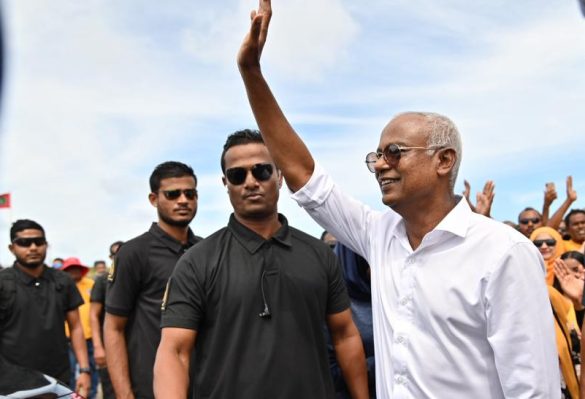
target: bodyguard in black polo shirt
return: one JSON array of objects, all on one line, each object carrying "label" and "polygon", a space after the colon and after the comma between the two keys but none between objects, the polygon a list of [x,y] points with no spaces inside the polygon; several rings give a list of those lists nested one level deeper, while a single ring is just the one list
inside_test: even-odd
[{"label": "bodyguard in black polo shirt", "polygon": [[368,392],[364,353],[360,337],[351,317],[348,297],[339,266],[333,252],[319,240],[289,226],[285,217],[277,213],[277,203],[282,179],[258,131],[243,130],[228,137],[221,159],[223,178],[234,210],[227,227],[218,231],[189,251],[181,258],[169,282],[163,305],[161,342],[157,354],[154,385],[157,398],[185,398],[187,394],[189,357],[195,350],[195,376],[193,398],[230,399],[284,398],[289,399],[334,398],[334,391],[329,371],[327,352],[322,326],[326,322],[332,334],[338,359],[355,398],[367,398]]},{"label": "bodyguard in black polo shirt", "polygon": [[155,355],[160,339],[160,310],[166,284],[180,256],[190,247],[201,239],[193,234],[188,226],[196,214],[197,206],[197,181],[193,170],[188,166],[178,162],[165,162],[155,168],[150,178],[150,202],[157,210],[159,223],[153,223],[149,231],[125,243],[117,253],[115,265],[110,274],[110,284],[107,291],[104,333],[107,367],[117,398],[154,398],[152,384]]},{"label": "bodyguard in black polo shirt", "polygon": [[74,281],[64,272],[47,267],[44,263],[47,247],[44,229],[36,222],[24,219],[16,221],[12,226],[10,232],[11,243],[8,247],[16,259],[13,267],[0,271],[0,355],[12,363],[44,373],[65,383],[69,382],[70,371],[67,340],[64,327],[66,321],[69,327],[72,345],[81,370],[76,385],[76,391],[86,397],[90,387],[89,365],[85,340],[82,329],[78,308],[83,301]]}]

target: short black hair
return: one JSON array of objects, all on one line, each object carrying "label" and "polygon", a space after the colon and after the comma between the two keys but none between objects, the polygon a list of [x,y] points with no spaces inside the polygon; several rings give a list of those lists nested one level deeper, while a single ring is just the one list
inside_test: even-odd
[{"label": "short black hair", "polygon": [[585,256],[583,253],[576,251],[568,251],[564,253],[559,257],[563,260],[570,259],[575,259],[585,267]]},{"label": "short black hair", "polygon": [[570,217],[576,214],[585,214],[585,210],[581,209],[571,209],[569,213],[566,215],[564,220],[565,222],[566,227],[568,228],[570,224]]},{"label": "short black hair", "polygon": [[220,161],[222,172],[225,173],[225,155],[228,150],[232,147],[239,145],[243,145],[253,143],[265,144],[261,134],[258,130],[247,129],[243,129],[230,134],[227,138],[223,148]]},{"label": "short black hair", "polygon": [[15,239],[18,232],[29,229],[33,229],[42,231],[44,237],[45,236],[45,232],[42,226],[38,223],[32,220],[26,219],[19,219],[12,224],[10,231],[10,237],[11,243]]},{"label": "short black hair", "polygon": [[528,211],[532,211],[536,212],[539,216],[541,219],[542,217],[542,216],[540,212],[534,208],[530,207],[525,207],[518,215],[518,221],[520,221],[520,217],[522,214],[523,213]]},{"label": "short black hair", "polygon": [[160,189],[160,185],[162,180],[168,178],[176,178],[181,177],[188,176],[192,176],[197,184],[197,178],[192,168],[184,163],[173,161],[167,161],[156,166],[150,177],[149,181],[150,185],[151,192],[156,193]]},{"label": "short black hair", "polygon": [[103,260],[98,260],[94,261],[94,269],[98,264],[102,264],[107,265],[105,261]]},{"label": "short black hair", "polygon": [[115,255],[115,253],[113,253],[112,249],[114,246],[118,246],[117,252],[124,243],[124,241],[122,241],[118,240],[111,244],[109,248],[110,252],[110,255]]}]

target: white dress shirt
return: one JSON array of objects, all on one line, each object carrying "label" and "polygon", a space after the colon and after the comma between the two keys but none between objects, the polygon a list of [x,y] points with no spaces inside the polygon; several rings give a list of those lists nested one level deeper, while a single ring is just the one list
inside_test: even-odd
[{"label": "white dress shirt", "polygon": [[552,314],[544,279],[544,264],[535,246],[523,236],[508,226],[472,212],[464,198],[455,207],[432,231],[427,234],[414,252],[407,238],[403,218],[391,209],[382,213],[371,209],[343,193],[317,164],[310,181],[292,196],[316,221],[339,240],[367,259],[371,267],[373,317],[375,350],[377,398],[424,398],[467,399],[490,398],[560,398],[560,376]]}]

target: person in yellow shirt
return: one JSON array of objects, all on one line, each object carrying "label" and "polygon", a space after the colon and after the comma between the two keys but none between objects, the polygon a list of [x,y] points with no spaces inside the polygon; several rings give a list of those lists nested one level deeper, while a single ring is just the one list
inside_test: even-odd
[{"label": "person in yellow shirt", "polygon": [[[88,399],[95,399],[97,392],[97,388],[99,381],[99,375],[95,365],[94,353],[90,321],[90,295],[95,281],[85,276],[89,271],[89,267],[85,266],[77,257],[70,257],[65,260],[61,269],[70,275],[75,282],[78,289],[85,303],[79,307],[80,318],[87,345],[88,356],[90,365],[89,370],[85,369],[81,369],[77,370],[77,363],[70,349],[70,361],[72,372],[72,382],[76,381],[74,377],[78,372],[83,372],[90,373],[92,386]],[[66,333],[69,337],[69,332],[66,325]]]},{"label": "person in yellow shirt", "polygon": [[564,242],[565,248],[567,251],[571,250],[578,251],[582,253],[584,252],[585,238],[585,210],[581,209],[573,209],[565,216],[565,223],[567,231],[571,238],[570,240]]}]

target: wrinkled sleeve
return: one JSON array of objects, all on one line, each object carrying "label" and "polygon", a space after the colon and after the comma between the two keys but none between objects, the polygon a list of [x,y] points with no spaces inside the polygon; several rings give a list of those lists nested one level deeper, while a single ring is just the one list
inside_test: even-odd
[{"label": "wrinkled sleeve", "polygon": [[542,262],[533,246],[529,243],[515,243],[504,256],[498,266],[487,279],[485,294],[487,327],[487,338],[493,350],[498,374],[506,398],[560,398],[560,381],[558,357],[556,347],[553,318],[551,307],[542,273],[543,267]]},{"label": "wrinkled sleeve", "polygon": [[334,183],[332,179],[320,165],[316,163],[314,171],[306,185],[291,195],[292,199],[305,209],[312,218],[327,231],[331,233],[341,242],[363,257],[369,259],[368,246],[368,231],[377,212],[373,211],[368,207],[346,194]]}]

